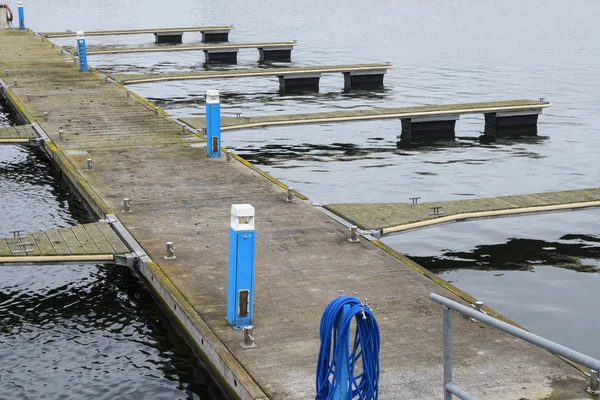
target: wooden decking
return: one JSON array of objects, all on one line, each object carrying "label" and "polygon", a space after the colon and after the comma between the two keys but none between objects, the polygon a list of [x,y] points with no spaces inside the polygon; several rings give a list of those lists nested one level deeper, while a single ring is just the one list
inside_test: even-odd
[{"label": "wooden decking", "polygon": [[[230,130],[269,126],[325,123],[383,119],[396,119],[435,116],[447,114],[456,114],[461,115],[494,112],[540,109],[550,107],[552,103],[530,100],[512,100],[502,101],[420,106],[396,108],[382,108],[358,110],[347,110],[331,112],[299,114],[290,114],[263,116],[242,116],[230,117],[226,116],[221,118],[221,124],[222,130]],[[198,129],[205,129],[205,118],[201,117],[183,118],[182,121]]]},{"label": "wooden decking", "polygon": [[[356,225],[361,229],[381,231],[382,235],[423,228],[430,226],[446,223],[476,219],[493,218],[529,214],[553,212],[600,207],[600,188],[551,192],[533,194],[471,199],[442,202],[429,202],[414,204],[408,199],[406,203],[367,203],[345,204],[331,204],[324,207]],[[436,215],[434,208],[438,208]]]},{"label": "wooden decking", "polygon": [[[292,47],[297,45],[297,42],[257,42],[253,43],[239,43],[217,44],[193,45],[178,45],[160,46],[158,45],[150,47],[122,47],[118,48],[114,47],[98,47],[88,46],[86,51],[87,55],[115,54],[132,53],[161,52],[194,51],[223,50],[232,50],[252,48],[262,48],[266,49],[284,47]],[[74,47],[66,48],[66,50],[76,55],[78,50]]]},{"label": "wooden decking", "polygon": [[129,84],[178,80],[188,80],[249,77],[264,76],[292,76],[296,74],[325,73],[338,73],[358,71],[379,70],[385,71],[394,67],[393,65],[385,64],[352,64],[350,65],[310,66],[281,68],[241,69],[230,70],[208,71],[198,71],[167,73],[153,74],[114,74],[110,75],[111,78],[123,84]]},{"label": "wooden decking", "polygon": [[[160,28],[138,29],[107,30],[93,31],[86,31],[85,36],[99,36],[118,35],[164,33],[195,32],[205,32],[218,31],[233,30],[234,26],[207,26],[203,27],[193,27],[171,28]],[[78,34],[73,31],[68,31],[64,32],[42,32],[41,35],[47,38],[72,37],[76,36]]]},{"label": "wooden decking", "polygon": [[20,126],[0,127],[0,144],[9,144],[28,143],[34,139],[38,137],[34,130],[30,126],[26,125]]},{"label": "wooden decking", "polygon": [[108,224],[99,222],[32,233],[14,233],[12,237],[0,239],[0,263],[4,257],[47,256],[105,255],[110,256],[127,253],[128,249]]}]

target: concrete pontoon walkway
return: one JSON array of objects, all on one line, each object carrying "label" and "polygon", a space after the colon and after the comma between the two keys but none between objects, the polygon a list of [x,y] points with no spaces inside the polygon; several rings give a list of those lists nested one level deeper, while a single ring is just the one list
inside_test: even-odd
[{"label": "concrete pontoon walkway", "polygon": [[415,204],[407,203],[375,203],[331,204],[324,207],[349,221],[353,222],[362,229],[381,231],[382,235],[414,230],[447,223],[479,219],[484,219],[515,216],[519,215],[582,210],[593,208],[600,208],[600,188],[551,192],[490,198],[480,198],[442,202],[428,202]]},{"label": "concrete pontoon walkway", "polygon": [[[193,51],[223,50],[232,49],[255,49],[262,48],[266,49],[284,47],[293,47],[299,44],[296,42],[254,42],[250,43],[239,43],[217,44],[193,45],[148,46],[142,47],[111,47],[87,46],[86,55],[116,54],[133,53],[164,52]],[[73,54],[77,55],[77,48],[70,47],[65,49]]]},{"label": "concrete pontoon walkway", "polygon": [[113,74],[109,75],[112,79],[125,85],[129,84],[179,80],[189,80],[250,77],[265,76],[288,76],[317,73],[337,73],[379,70],[384,71],[393,68],[393,65],[385,64],[353,64],[349,65],[312,66],[292,67],[270,68],[248,69],[220,70],[214,71],[197,71],[147,74]]},{"label": "concrete pontoon walkway", "polygon": [[[138,29],[105,30],[95,31],[86,31],[85,36],[98,36],[121,35],[138,34],[161,33],[199,32],[205,32],[229,30],[235,29],[233,26],[206,26],[204,27],[193,27],[171,28],[160,28]],[[42,32],[41,35],[47,38],[74,37],[78,34],[72,31],[67,31],[63,32]]]},{"label": "concrete pontoon walkway", "polygon": [[[132,214],[115,213],[152,260],[140,266],[149,284],[157,289],[165,301],[164,305],[185,322],[186,327],[232,388],[244,399],[306,399],[314,397],[314,372],[319,345],[318,328],[322,310],[340,288],[368,299],[379,322],[382,336],[380,398],[385,399],[429,399],[442,397],[441,309],[427,298],[431,291],[457,299],[452,292],[473,301],[471,297],[412,265],[400,261],[379,242],[348,243],[346,229],[306,202],[287,202],[285,191],[242,163],[206,158],[204,149],[184,141],[164,141],[164,137],[180,131],[180,127],[137,101],[128,100],[123,89],[90,73],[81,73],[46,42],[17,31],[1,31],[0,40],[4,62],[19,78],[19,87],[13,89],[17,97],[23,99],[27,92],[38,93],[38,100],[26,105],[54,143],[45,145],[69,178],[100,214],[120,210],[122,197],[131,197]],[[467,391],[486,399],[570,399],[583,397],[586,377],[553,355],[467,319],[454,318],[454,381]],[[231,203],[250,203],[256,207],[257,234],[255,337],[258,348],[248,350],[241,349],[242,333],[232,330],[225,321],[229,214]],[[56,141],[59,129],[67,129],[86,154],[70,154]],[[164,242],[173,240],[177,259],[164,260]],[[85,172],[85,159],[94,158],[95,171]],[[104,125],[101,136],[89,129]],[[49,121],[42,121],[42,112],[50,111]],[[118,139],[122,135],[128,139],[125,146]]]},{"label": "concrete pontoon walkway", "polygon": [[[509,101],[501,101],[423,106],[395,108],[382,108],[358,110],[348,110],[318,113],[290,114],[263,116],[226,116],[221,118],[221,124],[222,130],[232,130],[271,126],[307,124],[372,120],[379,119],[395,119],[438,116],[449,114],[457,115],[476,114],[495,112],[529,110],[550,107],[552,103],[529,100],[511,100]],[[181,119],[187,124],[196,128],[205,129],[205,117],[192,117]]]}]

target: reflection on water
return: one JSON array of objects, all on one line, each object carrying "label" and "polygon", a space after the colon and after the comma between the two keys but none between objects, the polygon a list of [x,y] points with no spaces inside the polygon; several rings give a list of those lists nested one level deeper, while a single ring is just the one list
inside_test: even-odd
[{"label": "reflection on water", "polygon": [[2,267],[2,281],[0,295],[0,360],[0,398],[96,398],[190,398],[225,399],[218,387],[211,383],[206,371],[168,321],[143,284],[125,268],[113,266],[71,265]]},{"label": "reflection on water", "polygon": [[595,357],[600,357],[594,333],[600,321],[596,305],[600,299],[597,288],[600,279],[600,236],[595,225],[589,223],[598,219],[598,209],[574,212],[456,223],[387,237],[382,240],[428,269],[435,272],[461,289],[534,332]]},{"label": "reflection on water", "polygon": [[581,272],[600,272],[600,236],[580,234],[569,234],[563,236],[557,241],[550,241],[520,238],[510,238],[506,243],[486,245],[478,245],[470,251],[445,251],[440,255],[434,257],[412,256],[412,259],[429,270],[438,273],[461,269],[466,269],[496,271],[513,270],[531,271],[541,266],[550,266],[569,269]]}]

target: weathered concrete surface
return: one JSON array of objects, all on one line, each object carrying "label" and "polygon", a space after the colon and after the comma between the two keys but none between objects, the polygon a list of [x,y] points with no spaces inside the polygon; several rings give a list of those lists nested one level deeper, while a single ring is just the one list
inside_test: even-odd
[{"label": "weathered concrete surface", "polygon": [[[179,130],[178,126],[152,113],[139,103],[127,99],[119,88],[77,71],[75,65],[65,62],[57,52],[37,39],[12,31],[0,34],[3,62],[19,75],[20,88],[14,90],[21,99],[26,90],[46,95],[26,106],[54,140],[58,129],[67,125],[79,144],[90,155],[66,155],[78,172],[120,219],[168,278],[168,290],[187,300],[229,350],[221,356],[236,359],[271,399],[306,399],[314,396],[314,369],[319,346],[318,329],[321,311],[341,288],[368,298],[382,329],[382,371],[380,392],[383,399],[429,399],[442,397],[441,309],[426,298],[431,291],[456,299],[450,292],[369,242],[348,243],[347,230],[305,202],[285,202],[285,191],[241,163],[206,158],[204,149],[183,141],[163,140]],[[454,316],[455,382],[466,390],[486,399],[571,399],[584,397],[585,376],[553,355],[464,318]],[[225,321],[228,222],[231,203],[250,203],[256,207],[257,238],[255,332],[258,348],[244,351],[239,345],[243,334],[229,328]],[[174,241],[177,260],[168,261],[163,259],[165,241]],[[131,198],[132,214],[119,214],[123,196]],[[86,117],[90,99],[96,103],[98,112]],[[85,162],[91,155],[96,171],[85,172]],[[52,108],[51,119],[44,123],[39,116],[48,108]],[[95,126],[104,126],[101,135],[89,128]],[[61,101],[56,93],[71,94]]]},{"label": "weathered concrete surface", "polygon": [[[362,229],[375,230],[382,230],[384,234],[434,225],[438,223],[452,222],[458,220],[467,220],[471,218],[488,218],[530,213],[560,211],[574,209],[600,208],[600,188],[585,189],[506,196],[491,198],[479,198],[441,202],[428,202],[416,204],[402,203],[352,203],[330,204],[325,207],[331,211],[354,223]],[[431,207],[439,207],[439,214],[434,214]]]},{"label": "weathered concrete surface", "polygon": [[[237,49],[260,48],[266,49],[284,47],[293,47],[297,45],[297,42],[253,42],[251,43],[239,43],[192,45],[183,45],[167,46],[157,45],[153,46],[133,47],[98,46],[86,46],[86,55],[111,54],[136,53],[155,52],[192,51]],[[64,49],[76,55],[78,51],[76,47],[69,47]]]},{"label": "weathered concrete surface", "polygon": [[[313,124],[333,122],[362,121],[376,119],[395,119],[438,116],[448,114],[456,114],[460,115],[507,111],[539,109],[550,107],[552,103],[529,100],[511,100],[503,101],[454,104],[388,108],[380,108],[357,110],[345,110],[329,112],[294,114],[247,116],[232,117],[222,116],[221,125],[223,130],[246,129],[265,126],[296,125],[301,124]],[[204,117],[181,118],[184,122],[196,128],[204,129],[206,122]]]},{"label": "weathered concrete surface", "polygon": [[165,73],[139,74],[114,74],[110,75],[114,80],[127,84],[176,80],[230,78],[261,76],[288,76],[292,78],[296,75],[312,73],[337,73],[351,71],[361,71],[380,70],[384,73],[395,66],[387,64],[352,64],[350,65],[307,66],[293,67],[267,68],[249,69],[218,70],[212,71],[196,71]]},{"label": "weathered concrete surface", "polygon": [[[168,33],[191,32],[206,32],[230,30],[235,28],[232,26],[208,26],[204,27],[197,27],[163,28],[135,29],[110,30],[94,31],[86,31],[84,35],[88,36],[119,35],[133,34],[156,33]],[[75,37],[77,32],[69,31],[63,32],[44,32],[39,34],[49,38],[62,37]]]}]

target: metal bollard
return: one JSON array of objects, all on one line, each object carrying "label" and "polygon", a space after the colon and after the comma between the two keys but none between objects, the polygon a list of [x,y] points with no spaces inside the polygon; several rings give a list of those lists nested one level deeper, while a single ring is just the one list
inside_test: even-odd
[{"label": "metal bollard", "polygon": [[130,199],[128,198],[124,198],[123,201],[123,208],[122,213],[132,213],[132,211],[130,205]]},{"label": "metal bollard", "polygon": [[600,390],[599,375],[598,371],[592,369],[590,372],[590,385],[589,387],[585,389],[585,391],[595,396],[597,396],[600,394]]},{"label": "metal bollard", "polygon": [[30,102],[31,100],[31,94],[28,93],[27,96],[27,101]]},{"label": "metal bollard", "polygon": [[230,151],[226,152],[226,162],[229,163],[232,161],[232,157],[230,152],[228,152]]},{"label": "metal bollard", "polygon": [[242,348],[247,349],[254,348],[258,347],[257,346],[254,341],[254,339],[252,335],[253,327],[251,326],[245,326],[243,327],[244,335],[244,342],[240,344]]},{"label": "metal bollard", "polygon": [[476,301],[475,304],[475,309],[480,312],[483,312],[483,305],[484,305],[483,301]]},{"label": "metal bollard", "polygon": [[87,159],[87,166],[86,171],[94,171],[93,166],[93,164],[92,159]]},{"label": "metal bollard", "polygon": [[44,112],[43,115],[43,119],[44,121],[48,121],[48,112]]},{"label": "metal bollard", "polygon": [[176,259],[177,257],[175,255],[174,251],[173,242],[166,242],[166,256],[163,258],[169,260]]},{"label": "metal bollard", "polygon": [[131,94],[130,90],[126,90],[126,95],[127,99],[129,99],[131,95]]},{"label": "metal bollard", "polygon": [[350,236],[348,239],[348,241],[352,243],[356,243],[360,241],[359,237],[358,236],[358,227],[353,225],[353,226],[350,227]]},{"label": "metal bollard", "polygon": [[63,130],[59,130],[58,132],[59,134],[58,141],[60,142],[64,141],[64,132]]},{"label": "metal bollard", "polygon": [[187,133],[187,129],[185,125],[182,125],[181,128],[182,128],[181,130],[181,134],[185,134]]},{"label": "metal bollard", "polygon": [[154,109],[154,114],[157,118],[159,115],[159,109],[160,108],[156,107]]},{"label": "metal bollard", "polygon": [[18,87],[18,80],[16,79],[14,79],[13,82],[14,87]]},{"label": "metal bollard", "polygon": [[9,70],[5,70],[5,76],[8,77],[10,76],[10,71]]},{"label": "metal bollard", "polygon": [[293,202],[294,200],[293,189],[292,187],[288,187],[287,192],[287,197],[286,201],[289,202]]},{"label": "metal bollard", "polygon": [[108,76],[104,76],[104,82],[105,84],[109,83],[109,79]]}]

